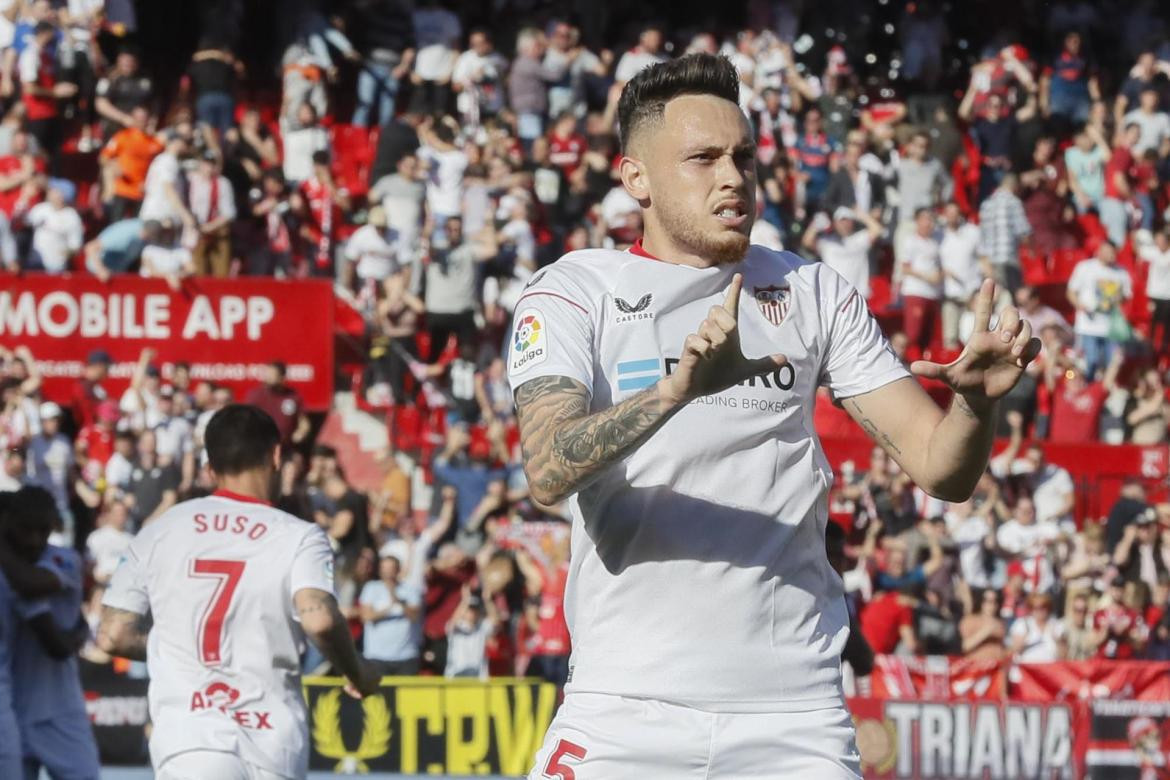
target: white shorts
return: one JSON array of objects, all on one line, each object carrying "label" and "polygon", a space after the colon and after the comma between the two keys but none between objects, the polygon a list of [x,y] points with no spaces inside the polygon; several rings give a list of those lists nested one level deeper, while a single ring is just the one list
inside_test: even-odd
[{"label": "white shorts", "polygon": [[30,724],[23,724],[20,730],[23,744],[24,774],[25,778],[37,778],[42,767],[56,780],[97,780],[100,776],[100,760],[92,726],[85,712],[79,711]]},{"label": "white shorts", "polygon": [[286,780],[283,776],[264,769],[245,761],[233,753],[210,750],[192,750],[176,754],[167,759],[156,770],[156,780],[208,780],[212,778],[219,780]]},{"label": "white shorts", "polygon": [[789,713],[721,713],[705,711],[659,701],[598,694],[577,693],[568,695],[549,728],[527,780],[644,780],[651,777],[678,780],[738,780],[788,778],[815,778],[819,780],[861,780],[853,722],[846,707]]}]

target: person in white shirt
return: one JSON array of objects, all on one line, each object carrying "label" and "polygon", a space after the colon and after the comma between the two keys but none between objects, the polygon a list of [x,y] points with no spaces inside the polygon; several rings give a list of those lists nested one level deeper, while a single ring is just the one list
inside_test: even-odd
[{"label": "person in white shirt", "polygon": [[1062,621],[1052,616],[1052,597],[1046,593],[1033,593],[1027,600],[1032,613],[1013,622],[1006,638],[1007,645],[1017,663],[1048,663],[1064,660],[1067,651],[1065,626]]},{"label": "person in white shirt", "polygon": [[181,166],[180,160],[187,155],[189,147],[186,136],[174,129],[168,131],[165,149],[151,161],[144,184],[144,195],[138,218],[144,221],[152,220],[160,222],[181,223],[188,229],[195,230],[195,220],[184,202],[180,186]]},{"label": "person in white shirt", "polygon": [[907,337],[910,346],[916,356],[927,350],[933,342],[940,311],[939,303],[943,292],[943,274],[940,261],[934,214],[929,208],[922,207],[915,211],[915,230],[904,238],[901,255],[901,279],[900,292],[903,309],[903,330]]},{"label": "person in white shirt", "polygon": [[473,593],[469,586],[465,586],[461,600],[446,628],[447,640],[446,668],[443,675],[448,678],[470,677],[485,680],[489,677],[486,651],[487,640],[494,634],[499,623],[498,615],[490,592],[486,591],[481,595]]},{"label": "person in white shirt", "polygon": [[296,125],[283,129],[283,170],[285,179],[289,186],[295,189],[297,184],[311,177],[313,170],[313,154],[319,151],[328,151],[331,147],[328,133],[319,123],[317,109],[310,103],[304,102],[297,109],[296,116],[297,120]]},{"label": "person in white shirt", "polygon": [[1144,230],[1134,234],[1138,237],[1138,253],[1141,260],[1149,264],[1149,268],[1146,285],[1146,292],[1152,306],[1151,340],[1156,342],[1159,354],[1166,354],[1170,346],[1170,228],[1164,228],[1153,235],[1152,240],[1147,237]]},{"label": "person in white shirt", "polygon": [[106,501],[105,509],[98,520],[97,527],[86,539],[86,549],[93,566],[93,575],[96,582],[102,585],[107,584],[115,571],[122,556],[128,548],[134,537],[126,528],[130,518],[130,513],[126,504],[119,500],[111,498]]},{"label": "person in white shirt", "polygon": [[1053,569],[1048,554],[1049,545],[1060,538],[1061,530],[1057,525],[1049,523],[1041,524],[1036,521],[1035,505],[1029,496],[1024,495],[1018,498],[1011,517],[996,530],[996,542],[1003,552],[1015,558],[1022,565],[1025,575],[1024,587],[1027,592],[1045,592],[1055,584]]},{"label": "person in white shirt", "polygon": [[457,94],[456,105],[465,127],[477,128],[483,119],[494,116],[504,107],[503,80],[507,72],[508,63],[505,57],[495,50],[490,32],[482,27],[472,31],[468,40],[468,50],[460,54],[454,65],[450,83]]},{"label": "person in white shirt", "polygon": [[1091,380],[1108,365],[1119,338],[1125,335],[1117,333],[1116,326],[1120,324],[1128,328],[1122,305],[1133,296],[1132,280],[1128,272],[1116,264],[1116,248],[1108,241],[1102,241],[1094,257],[1080,261],[1074,268],[1067,285],[1067,298],[1076,310],[1074,331],[1079,347],[1083,352],[1086,365],[1085,374]]},{"label": "person in white shirt", "polygon": [[462,35],[462,27],[458,16],[434,0],[423,0],[413,14],[414,31],[417,51],[411,76],[413,87],[411,110],[420,114],[447,113],[448,109],[452,76]]},{"label": "person in white shirt", "polygon": [[180,289],[182,279],[192,275],[195,271],[194,257],[190,249],[177,243],[174,229],[167,223],[159,233],[158,243],[146,244],[140,255],[140,275],[145,278],[160,278],[165,280],[172,289],[176,290]]},{"label": "person in white shirt", "polygon": [[47,200],[32,207],[25,217],[26,224],[33,228],[32,252],[30,266],[34,269],[42,269],[49,273],[61,273],[67,270],[73,256],[83,246],[84,226],[78,213],[67,203],[65,189],[67,183],[53,180],[49,184]]},{"label": "person in white shirt", "polygon": [[161,779],[226,777],[305,778],[309,751],[305,705],[299,670],[301,645],[307,635],[360,696],[376,691],[380,678],[357,652],[333,593],[333,554],[324,530],[272,507],[268,500],[280,462],[280,434],[272,418],[256,407],[230,404],[215,415],[205,432],[206,454],[219,490],[210,496],[177,504],[139,532],[124,555],[103,598],[97,645],[111,655],[146,661],[150,682],[147,694],[151,718],[150,754],[156,777]]},{"label": "person in white shirt", "polygon": [[988,281],[980,291],[975,332],[966,355],[949,365],[915,361],[913,373],[945,382],[956,394],[948,412],[940,409],[898,359],[858,291],[827,265],[749,245],[757,182],[753,130],[738,105],[740,77],[726,59],[696,53],[646,68],[625,85],[619,102],[622,184],[643,209],[645,236],[628,251],[589,249],[570,253],[539,272],[517,303],[507,354],[529,489],[540,505],[566,504],[572,544],[564,599],[572,646],[565,696],[528,776],[534,780],[570,772],[604,778],[804,777],[831,780],[861,777],[853,727],[842,693],[841,654],[849,629],[842,582],[827,560],[823,526],[832,474],[811,424],[820,385],[889,452],[915,484],[944,501],[966,500],[986,468],[1000,397],[1009,392],[1041,347],[1013,308],[1003,309],[993,332],[988,330],[996,287]]},{"label": "person in white shirt", "polygon": [[436,230],[442,227],[442,223],[446,218],[461,214],[464,173],[468,165],[468,156],[455,142],[458,129],[450,118],[436,123],[426,120],[419,128],[419,135],[422,142],[418,154],[419,159],[427,168],[427,204],[436,224]]},{"label": "person in white shirt", "polygon": [[943,283],[942,319],[943,345],[946,350],[956,350],[959,346],[959,322],[971,299],[978,291],[982,279],[978,259],[980,231],[978,226],[966,222],[957,203],[951,201],[944,206],[943,217],[944,226],[939,247],[939,257],[944,278]]},{"label": "person in white shirt", "polygon": [[363,289],[380,286],[386,283],[403,268],[409,264],[409,258],[404,256],[397,232],[388,227],[385,210],[380,206],[375,206],[368,211],[367,224],[358,229],[348,240],[344,249],[344,257],[347,263],[343,279],[352,279],[355,274]]},{"label": "person in white shirt", "polygon": [[1140,160],[1143,154],[1148,150],[1159,152],[1164,141],[1170,138],[1170,115],[1158,109],[1161,94],[1155,85],[1151,84],[1140,92],[1138,107],[1124,115],[1120,127],[1126,127],[1134,123],[1141,129],[1137,142],[1130,148],[1134,158]]},{"label": "person in white shirt", "polygon": [[614,74],[614,78],[618,85],[623,85],[644,69],[656,63],[663,62],[667,59],[661,52],[663,37],[661,30],[654,26],[650,26],[643,29],[639,36],[637,45],[624,53],[618,61]]},{"label": "person in white shirt", "polygon": [[188,179],[188,202],[197,224],[198,236],[193,252],[195,272],[201,276],[228,277],[232,257],[231,225],[237,214],[233,190],[230,182],[222,173],[218,153],[209,149],[204,152],[197,169]]},{"label": "person in white shirt", "polygon": [[[874,241],[881,237],[884,228],[870,215],[841,206],[834,210],[830,232],[824,232],[831,226],[825,214],[819,214],[812,221],[802,240],[803,245],[817,254],[825,264],[839,274],[867,299],[871,292],[869,282],[869,253]],[[860,219],[865,227],[858,231],[856,223]]]}]

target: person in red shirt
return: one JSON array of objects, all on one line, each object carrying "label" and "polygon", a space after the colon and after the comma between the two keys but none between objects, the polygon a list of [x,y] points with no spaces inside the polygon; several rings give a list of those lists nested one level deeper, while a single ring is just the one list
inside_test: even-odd
[{"label": "person in red shirt", "polygon": [[17,131],[12,136],[10,154],[0,157],[0,209],[10,220],[20,216],[39,201],[40,188],[38,175],[45,172],[44,159],[32,153],[28,134],[23,131]]},{"label": "person in red shirt", "polygon": [[89,353],[83,373],[74,388],[69,405],[72,418],[78,429],[95,424],[97,419],[99,406],[108,399],[109,395],[102,384],[108,375],[112,359],[106,351],[98,349]]},{"label": "person in red shirt", "polygon": [[1108,395],[1109,375],[1115,370],[1111,367],[1107,370],[1105,382],[1088,382],[1078,364],[1072,364],[1066,368],[1065,376],[1052,395],[1051,404],[1050,440],[1054,442],[1073,442],[1080,443],[1097,441],[1098,435],[1098,423],[1101,410]]},{"label": "person in red shirt", "polygon": [[341,222],[342,211],[349,208],[349,197],[345,191],[336,187],[330,169],[329,152],[319,151],[313,154],[313,175],[300,185],[299,193],[304,202],[304,211],[307,217],[302,224],[302,237],[310,244],[308,255],[311,275],[332,277],[334,273],[333,262],[337,230]]},{"label": "person in red shirt", "polygon": [[120,416],[120,412],[117,403],[111,400],[106,400],[97,405],[97,420],[93,423],[82,427],[78,434],[76,442],[79,458],[84,458],[84,465],[82,469],[82,476],[89,485],[96,486],[104,473],[106,464],[114,453],[115,426]]},{"label": "person in red shirt", "polygon": [[39,21],[34,28],[32,40],[21,53],[18,62],[22,101],[25,109],[28,129],[37,139],[42,149],[56,160],[62,141],[62,126],[58,100],[71,98],[77,91],[77,85],[58,80],[58,69],[54,50],[52,44],[57,34],[56,26],[47,21]]},{"label": "person in red shirt", "polygon": [[455,543],[445,543],[439,549],[434,561],[428,564],[425,580],[423,635],[422,667],[442,676],[445,670],[447,650],[447,625],[463,598],[463,588],[476,576],[476,561],[468,556]]},{"label": "person in red shirt", "polygon": [[580,166],[587,147],[587,142],[584,136],[579,132],[577,119],[572,112],[564,112],[557,117],[549,138],[549,162],[561,169],[567,178],[571,178],[572,175]]},{"label": "person in red shirt", "polygon": [[1147,635],[1145,624],[1138,612],[1125,604],[1125,579],[1119,576],[1111,581],[1107,596],[1109,604],[1095,611],[1092,620],[1094,639],[1098,647],[1096,657],[1102,659],[1128,659],[1133,658],[1146,641]]},{"label": "person in red shirt", "polygon": [[893,654],[901,641],[912,652],[918,643],[913,628],[913,606],[909,597],[897,591],[886,591],[878,594],[865,606],[861,614],[861,632],[875,654]]},{"label": "person in red shirt", "polygon": [[1124,245],[1128,232],[1129,220],[1126,205],[1134,196],[1135,172],[1136,164],[1131,149],[1140,140],[1141,128],[1137,123],[1128,123],[1117,139],[1104,172],[1105,196],[1101,203],[1099,215],[1102,223],[1106,229],[1109,239],[1115,246],[1120,247]]},{"label": "person in red shirt", "polygon": [[286,365],[280,361],[274,361],[268,365],[264,384],[251,390],[246,397],[246,403],[258,407],[270,415],[276,423],[282,439],[282,446],[301,443],[309,432],[310,423],[303,409],[303,402],[298,392],[286,383]]},{"label": "person in red shirt", "polygon": [[532,653],[526,673],[563,687],[569,675],[570,638],[564,614],[564,593],[568,575],[568,533],[557,537],[548,566],[541,566],[523,549],[517,550],[516,561],[526,580],[540,587],[525,607],[525,622],[532,633],[530,649]]}]

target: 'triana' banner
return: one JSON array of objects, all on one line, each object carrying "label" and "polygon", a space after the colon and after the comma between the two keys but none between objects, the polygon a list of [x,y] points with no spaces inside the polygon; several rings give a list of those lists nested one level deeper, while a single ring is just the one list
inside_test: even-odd
[{"label": "'triana' banner", "polygon": [[45,379],[44,392],[49,399],[67,400],[91,350],[104,349],[114,360],[105,388],[115,399],[127,387],[142,348],[153,347],[165,379],[175,362],[189,362],[195,381],[207,380],[233,388],[238,399],[261,380],[265,363],[278,360],[287,363],[287,382],[299,391],[308,409],[327,409],[331,401],[333,374],[333,294],[329,282],[314,280],[281,281],[272,279],[187,279],[177,293],[160,280],[118,275],[107,284],[89,275],[0,275],[0,343],[8,347],[29,346]]}]

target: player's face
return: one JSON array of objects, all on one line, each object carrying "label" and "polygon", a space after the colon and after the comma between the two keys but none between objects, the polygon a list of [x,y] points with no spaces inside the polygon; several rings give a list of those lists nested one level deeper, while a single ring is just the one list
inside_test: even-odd
[{"label": "player's face", "polygon": [[645,214],[648,228],[655,222],[675,246],[718,264],[740,261],[747,250],[755,214],[756,178],[755,147],[747,120],[735,103],[709,95],[689,95],[674,99],[666,105],[663,125],[649,129],[643,141],[648,207]]},{"label": "player's face", "polygon": [[17,555],[29,562],[35,562],[45,550],[51,530],[47,525],[33,521],[27,522],[10,522],[5,530],[7,540]]}]

